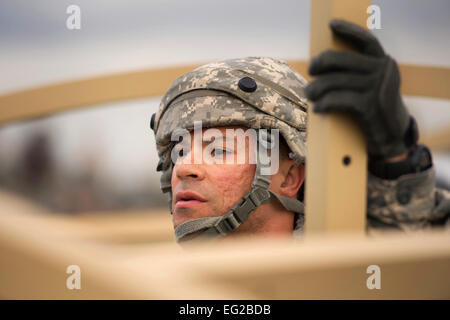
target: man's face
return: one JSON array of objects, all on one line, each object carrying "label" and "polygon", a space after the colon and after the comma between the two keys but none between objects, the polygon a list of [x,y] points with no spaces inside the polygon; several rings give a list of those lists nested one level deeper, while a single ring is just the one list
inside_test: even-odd
[{"label": "man's face", "polygon": [[[178,159],[174,166],[171,179],[173,196],[172,203],[174,228],[182,223],[193,219],[205,217],[220,216],[224,214],[251,189],[251,183],[254,176],[256,165],[249,161],[251,155],[247,150],[254,150],[254,141],[246,139],[245,148],[237,148],[237,139],[243,138],[238,136],[234,137],[234,147],[226,141],[215,144],[208,142],[202,142],[201,146],[194,143],[194,136],[191,134],[191,147],[189,152]],[[200,163],[194,163],[194,155],[205,152],[205,148],[212,151],[210,155],[217,159],[221,157],[225,159],[227,152],[229,158],[232,153],[234,161],[223,161],[223,164],[204,161]],[[236,129],[240,127],[218,127],[224,138],[226,135],[226,129]],[[245,156],[244,163],[236,160],[241,156]]]}]

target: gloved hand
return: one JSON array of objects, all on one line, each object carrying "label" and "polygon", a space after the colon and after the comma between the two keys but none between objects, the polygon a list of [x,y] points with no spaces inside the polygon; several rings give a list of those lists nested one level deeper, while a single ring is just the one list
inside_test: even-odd
[{"label": "gloved hand", "polygon": [[367,138],[369,155],[382,158],[392,157],[407,152],[409,145],[405,136],[410,126],[410,117],[407,110],[402,101],[399,90],[400,82],[400,75],[397,64],[390,56],[386,55],[378,40],[369,32],[358,26],[342,20],[332,20],[329,25],[333,33],[345,41],[350,42],[359,52],[328,50],[313,58],[309,67],[310,76],[318,76],[316,80],[310,83],[305,89],[306,96],[314,102],[314,111],[320,113],[326,113],[330,111],[340,111],[348,113],[354,116],[362,127]]}]

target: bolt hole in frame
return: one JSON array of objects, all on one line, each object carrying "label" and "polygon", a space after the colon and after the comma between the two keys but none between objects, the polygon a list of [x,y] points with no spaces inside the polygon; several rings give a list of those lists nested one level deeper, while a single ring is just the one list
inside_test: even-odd
[{"label": "bolt hole in frame", "polygon": [[351,157],[347,155],[345,155],[342,159],[342,161],[344,165],[345,166],[349,166],[351,163]]}]

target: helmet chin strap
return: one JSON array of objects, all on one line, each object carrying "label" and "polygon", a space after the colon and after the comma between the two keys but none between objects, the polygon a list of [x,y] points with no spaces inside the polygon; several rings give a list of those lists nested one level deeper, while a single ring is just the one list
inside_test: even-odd
[{"label": "helmet chin strap", "polygon": [[[224,215],[216,217],[208,217],[191,220],[181,224],[175,228],[175,240],[178,242],[185,237],[199,231],[204,231],[195,238],[198,239],[211,238],[215,239],[220,238],[236,230],[246,221],[250,214],[263,203],[269,202],[273,199],[277,199],[287,210],[301,214],[304,212],[304,206],[302,202],[296,199],[279,195],[269,190],[270,182],[270,175],[264,175],[262,172],[263,166],[261,157],[267,156],[267,152],[262,154],[258,152],[255,174],[251,186],[251,190]],[[170,208],[172,213],[171,201],[172,202],[171,182],[172,166],[166,170],[161,178],[161,183],[163,192],[170,192]],[[264,143],[260,142],[261,137],[259,137],[258,144],[260,148],[264,148]],[[264,161],[264,163],[269,163],[269,161]]]}]

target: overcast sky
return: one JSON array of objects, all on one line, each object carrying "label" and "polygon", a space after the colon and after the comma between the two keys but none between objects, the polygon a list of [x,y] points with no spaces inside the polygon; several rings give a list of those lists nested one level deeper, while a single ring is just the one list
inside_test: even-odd
[{"label": "overcast sky", "polygon": [[[57,0],[0,0],[0,68],[2,75],[0,82],[0,93],[51,82],[119,71],[178,63],[201,62],[233,57],[256,55],[274,56],[280,58],[308,58],[310,1],[296,0],[252,0],[248,1],[236,0],[219,1],[201,0],[133,0]],[[379,36],[387,51],[402,62],[449,65],[450,49],[450,0],[398,0],[394,1],[378,0],[372,2],[380,6],[382,29],[375,32]],[[81,30],[67,30],[66,25],[66,9],[71,3],[81,7]]]}]

